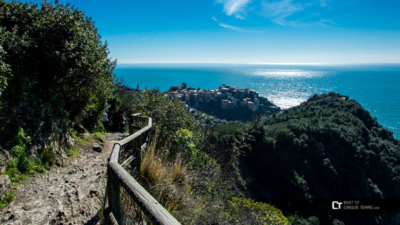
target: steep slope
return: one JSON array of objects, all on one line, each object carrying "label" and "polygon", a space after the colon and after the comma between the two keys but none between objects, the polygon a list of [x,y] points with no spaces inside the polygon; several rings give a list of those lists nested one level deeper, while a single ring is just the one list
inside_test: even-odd
[{"label": "steep slope", "polygon": [[[258,192],[257,199],[267,202],[271,202],[288,214],[292,214],[297,211],[302,217],[317,216],[322,224],[331,224],[335,218],[349,224],[391,224],[393,219],[396,214],[392,212],[395,207],[390,207],[382,212],[372,210],[352,212],[348,210],[333,211],[331,206],[333,200],[361,200],[361,204],[368,199],[376,200],[383,199],[396,203],[400,203],[400,148],[399,141],[394,138],[392,133],[378,124],[376,118],[371,117],[368,111],[364,109],[355,100],[348,100],[348,97],[333,93],[314,96],[298,106],[267,118],[260,129],[260,133],[256,134],[256,141],[252,143],[252,148],[244,159],[247,165],[256,177],[256,181],[262,185],[263,190]],[[383,210],[384,206],[381,201],[378,205]]]}]

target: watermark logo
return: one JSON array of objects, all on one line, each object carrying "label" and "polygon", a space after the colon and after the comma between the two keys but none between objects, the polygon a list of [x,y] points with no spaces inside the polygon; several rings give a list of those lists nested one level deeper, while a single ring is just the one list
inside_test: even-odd
[{"label": "watermark logo", "polygon": [[333,210],[337,210],[341,209],[341,204],[342,206],[343,202],[333,201],[332,204],[332,208]]}]

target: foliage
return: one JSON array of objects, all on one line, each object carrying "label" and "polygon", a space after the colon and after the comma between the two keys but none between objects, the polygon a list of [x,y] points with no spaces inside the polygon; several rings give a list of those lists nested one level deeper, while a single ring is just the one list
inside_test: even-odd
[{"label": "foliage", "polygon": [[225,214],[225,218],[229,224],[236,223],[240,221],[241,224],[280,224],[289,225],[291,224],[288,219],[284,216],[280,210],[268,204],[260,202],[256,202],[251,199],[246,199],[233,197],[228,203],[227,211]]},{"label": "foliage", "polygon": [[79,157],[80,155],[76,148],[72,146],[69,146],[69,148],[67,152],[67,156],[74,157]]},{"label": "foliage", "polygon": [[4,58],[7,53],[4,50],[1,44],[0,47],[0,96],[6,88],[8,84],[7,80],[11,78],[12,75],[10,65],[9,65],[4,62]]},{"label": "foliage", "polygon": [[28,146],[30,137],[26,135],[23,129],[19,125],[17,130],[18,132],[16,136],[8,143],[19,143],[10,149],[13,157],[7,164],[5,174],[7,174],[10,178],[13,183],[17,183],[25,179],[27,174],[35,174],[45,172],[44,167],[42,161],[39,159],[34,159],[26,154],[27,144]]},{"label": "foliage", "polygon": [[[33,145],[38,146],[49,140],[49,135],[63,136],[55,133],[63,130],[77,121],[85,125],[91,131],[99,128],[101,115],[109,106],[108,101],[115,87],[113,71],[117,63],[108,58],[107,43],[103,43],[91,18],[85,17],[83,12],[72,6],[45,2],[40,4],[0,1],[0,87],[0,103],[1,107],[0,124],[1,128],[0,133],[0,144],[8,144],[10,148],[18,144],[13,141],[15,128],[22,126],[29,135],[34,138],[32,141]],[[40,151],[33,153],[38,155]]]},{"label": "foliage", "polygon": [[7,141],[8,140],[6,143],[6,146],[14,147],[12,146],[22,145],[26,143],[27,143],[27,138],[25,138],[26,135],[24,130],[19,124],[15,123],[11,123],[6,130],[4,135]]},{"label": "foliage", "polygon": [[45,164],[52,165],[54,164],[56,158],[56,154],[50,146],[48,147],[44,150],[44,151],[42,155],[42,160]]},{"label": "foliage", "polygon": [[[247,132],[256,129],[256,125],[233,122],[213,127],[200,128],[198,124],[182,105],[179,101],[166,99],[158,90],[147,90],[141,93],[130,93],[135,101],[132,105],[132,112],[138,112],[153,119],[153,127],[160,135],[152,139],[153,141],[142,162],[140,173],[136,175],[139,182],[176,218],[184,224],[225,224],[227,219],[225,211],[233,197],[244,197],[242,190],[244,182],[241,177],[237,167],[240,153],[237,155],[251,138]],[[244,217],[234,217],[240,220],[239,224],[251,224],[251,220]],[[220,168],[230,166],[234,170],[229,170],[225,176]],[[240,138],[244,141],[237,143],[234,153],[234,140]],[[133,123],[140,127],[144,126],[134,119]],[[256,210],[256,207],[249,207],[248,211]],[[259,216],[262,212],[254,212]],[[239,213],[231,216],[243,215]]]},{"label": "foliage", "polygon": [[195,145],[192,140],[193,136],[192,132],[191,132],[187,129],[185,129],[179,128],[177,132],[177,137],[176,141],[178,145],[183,146],[184,146],[184,152],[185,154],[189,154],[191,158],[196,158],[197,154],[195,147]]},{"label": "foliage", "polygon": [[288,217],[289,221],[292,225],[320,225],[319,220],[318,218],[314,216],[310,217],[307,219],[302,218],[302,217],[296,214]]},{"label": "foliage", "polygon": [[[120,108],[122,106],[122,102],[120,99],[120,92],[117,92],[117,91],[119,87],[117,87],[117,89],[113,97],[109,99],[108,103],[110,106],[110,107],[107,113],[108,114],[109,122],[109,129],[113,131],[118,131],[121,111]],[[129,107],[128,109],[132,109],[134,108],[134,104],[128,104],[131,102],[127,102],[123,104]],[[128,110],[128,116],[130,112]],[[132,95],[129,96],[132,97]],[[131,98],[126,98],[129,99]]]},{"label": "foliage", "polygon": [[[173,100],[166,99],[158,90],[152,89],[138,94],[134,95],[135,104],[133,107],[134,112],[140,112],[144,116],[148,116],[152,118],[153,124],[153,129],[158,129],[160,132],[157,145],[162,147],[166,156],[171,157],[172,159],[176,158],[177,154],[189,151],[191,154],[185,156],[195,157],[199,148],[199,144],[204,138],[204,136],[199,125],[195,121],[194,117],[186,111],[183,105],[175,99]],[[180,144],[183,140],[186,144],[182,145]],[[185,132],[192,137],[190,137],[184,134]]]},{"label": "foliage", "polygon": [[87,146],[91,145],[94,141],[89,137],[83,137],[79,135],[78,136],[76,132],[75,132],[73,133],[72,134],[76,142],[80,143],[82,145]]},{"label": "foliage", "polygon": [[4,199],[0,201],[0,209],[2,209],[8,206],[14,199],[14,193],[11,191],[8,195],[4,197]]},{"label": "foliage", "polygon": [[113,77],[112,73],[116,64],[108,58],[107,44],[103,44],[96,28],[90,18],[84,16],[82,11],[77,10],[74,6],[48,3],[44,1],[39,8],[37,4],[29,3],[8,2],[2,1],[0,5],[0,37],[5,53],[3,62],[12,67],[12,78],[4,94],[7,99],[20,100],[22,93],[26,92],[47,103],[53,108],[67,111],[72,119],[84,110],[84,117],[88,114],[110,95],[113,85]]},{"label": "foliage", "polygon": [[[257,171],[258,180],[266,192],[274,197],[259,196],[260,200],[271,202],[288,214],[292,214],[296,211],[305,218],[313,216],[310,212],[314,212],[322,224],[331,224],[334,217],[329,213],[321,213],[330,211],[329,199],[335,198],[362,199],[400,198],[400,193],[397,189],[400,185],[400,148],[399,141],[394,138],[392,132],[382,127],[361,105],[345,96],[334,93],[315,95],[302,104],[265,119],[259,133],[255,135],[256,141],[252,142],[251,151],[247,152],[246,162],[252,171]],[[365,213],[353,214],[344,212],[334,216],[347,224],[369,224],[373,221],[380,221],[384,223],[391,220],[392,215],[388,213]]]},{"label": "foliage", "polygon": [[258,115],[251,125],[247,127],[244,131],[238,131],[239,135],[233,139],[234,141],[232,145],[233,145],[233,153],[230,160],[227,165],[224,171],[224,175],[226,174],[229,167],[233,160],[240,155],[244,153],[244,149],[248,149],[250,148],[250,144],[245,142],[248,141],[254,141],[254,137],[251,133],[257,132],[256,131],[256,129],[259,125],[260,119],[261,121],[261,117],[262,116]]},{"label": "foliage", "polygon": [[154,143],[153,143],[145,155],[141,165],[140,176],[136,177],[149,192],[161,204],[177,219],[183,223],[193,223],[197,218],[202,207],[202,203],[198,200],[191,189],[191,186],[187,179],[188,173],[185,166],[178,156],[171,165],[165,161],[161,160],[160,155],[155,152]]}]

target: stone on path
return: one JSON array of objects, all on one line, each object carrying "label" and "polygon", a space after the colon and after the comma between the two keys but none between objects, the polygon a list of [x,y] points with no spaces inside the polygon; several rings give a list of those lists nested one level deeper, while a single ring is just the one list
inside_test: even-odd
[{"label": "stone on path", "polygon": [[102,148],[98,143],[94,143],[93,145],[92,143],[92,148],[93,150],[98,152],[102,152]]}]

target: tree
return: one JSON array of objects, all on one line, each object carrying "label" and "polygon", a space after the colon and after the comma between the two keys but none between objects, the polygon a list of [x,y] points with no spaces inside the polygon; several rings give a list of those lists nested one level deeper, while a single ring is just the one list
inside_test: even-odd
[{"label": "tree", "polygon": [[[43,0],[39,9],[37,4],[0,1],[0,8],[0,59],[1,69],[0,80],[3,85],[8,78],[9,86],[5,90],[2,98],[10,103],[12,102],[16,105],[30,97],[30,101],[38,101],[45,105],[46,111],[61,112],[73,120],[78,116],[93,112],[93,108],[103,106],[105,101],[111,94],[113,90],[113,71],[116,65],[116,61],[112,61],[108,57],[107,43],[102,43],[101,38],[97,31],[91,18],[85,17],[83,12],[72,6],[55,3],[54,5]],[[11,68],[13,74],[6,73]]]}]

